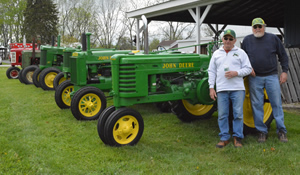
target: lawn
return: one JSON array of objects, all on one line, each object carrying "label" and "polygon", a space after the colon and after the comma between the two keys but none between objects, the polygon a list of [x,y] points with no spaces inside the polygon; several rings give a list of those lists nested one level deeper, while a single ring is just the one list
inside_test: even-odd
[{"label": "lawn", "polygon": [[[285,111],[285,121],[288,131],[289,143],[280,143],[277,138],[275,121],[272,123],[267,142],[263,144],[257,143],[255,135],[247,135],[243,141],[244,147],[238,150],[231,144],[221,150],[214,147],[219,140],[216,112],[209,120],[202,120],[190,123],[183,123],[172,113],[162,113],[152,104],[135,105],[131,107],[140,112],[143,117],[145,125],[144,134],[136,146],[112,147],[104,145],[97,134],[97,121],[79,121],[74,118],[70,110],[61,110],[54,101],[54,91],[45,91],[32,85],[25,85],[14,79],[8,79],[5,73],[8,68],[0,68],[0,174],[94,174],[174,174],[294,174],[300,173],[300,116],[299,111]],[[113,103],[110,99],[108,106]]]}]

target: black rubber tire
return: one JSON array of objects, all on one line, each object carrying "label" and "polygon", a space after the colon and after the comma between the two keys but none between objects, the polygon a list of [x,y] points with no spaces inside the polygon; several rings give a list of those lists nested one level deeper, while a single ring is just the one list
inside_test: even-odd
[{"label": "black rubber tire", "polygon": [[104,144],[108,144],[108,141],[106,140],[104,132],[105,132],[105,124],[108,118],[111,114],[111,113],[115,111],[115,106],[111,106],[109,107],[104,110],[103,111],[100,115],[98,120],[97,127],[98,134],[100,138],[103,142]]},{"label": "black rubber tire", "polygon": [[40,74],[42,70],[38,67],[34,72],[32,77],[33,81],[33,83],[36,87],[40,87],[39,79],[40,75]]},{"label": "black rubber tire", "polygon": [[20,69],[17,67],[9,67],[6,72],[6,75],[8,79],[18,79],[20,73]]},{"label": "black rubber tire", "polygon": [[21,74],[20,73],[20,77],[22,77],[22,80],[24,84],[33,84],[33,80],[32,78],[34,71],[39,67],[35,65],[31,65],[23,69],[21,70],[23,70]]},{"label": "black rubber tire", "polygon": [[155,103],[156,107],[161,111],[159,112],[165,113],[169,113],[173,111],[171,111],[172,107],[172,102],[168,101],[166,102],[161,102]]},{"label": "black rubber tire", "polygon": [[[44,90],[54,90],[53,83],[53,81],[55,77],[52,76],[56,76],[58,73],[62,72],[58,69],[53,67],[51,67],[43,69],[41,73],[40,74],[39,80],[40,84],[40,87]],[[51,76],[51,78],[46,78],[49,76]]]},{"label": "black rubber tire", "polygon": [[[105,139],[110,146],[123,146],[128,145],[132,146],[138,143],[138,142],[142,136],[144,129],[144,124],[143,119],[139,112],[129,108],[122,108],[115,111],[110,115],[105,123],[104,129]],[[129,128],[133,128],[132,130],[138,129],[138,130],[135,136],[135,131],[131,132],[132,131],[128,131],[130,134],[127,133],[127,131],[124,133],[126,134],[124,144],[120,141],[115,139],[115,137],[118,138],[124,138],[120,135],[123,133],[120,133],[116,132],[118,129],[118,127],[121,127],[118,122],[119,121],[125,122],[129,121],[129,123],[126,123],[124,129],[127,130]],[[114,136],[115,133],[116,133],[120,134],[118,136]],[[121,118],[126,116],[127,118],[123,120]],[[136,121],[130,121],[134,119]],[[133,126],[131,127],[127,127],[128,126]]]},{"label": "black rubber tire", "polygon": [[[71,103],[71,111],[74,117],[78,120],[94,120],[98,119],[103,110],[106,108],[106,98],[103,92],[99,89],[95,87],[93,87],[88,86],[80,89],[76,92],[72,98]],[[87,98],[87,100],[91,100],[89,102],[90,104],[93,103],[93,110],[91,112],[92,114],[88,116],[89,115],[84,115],[90,113],[85,111],[84,114],[82,114],[79,108],[81,107],[83,108],[85,107],[82,102],[82,98]],[[99,98],[97,103],[94,103],[95,98]],[[90,94],[90,96],[85,96],[88,94]],[[100,104],[100,106],[98,106],[98,101]],[[79,106],[79,104],[81,104],[83,105]],[[95,106],[97,109],[94,108]]]},{"label": "black rubber tire", "polygon": [[179,100],[172,108],[172,112],[176,114],[179,119],[184,122],[191,122],[195,120],[202,119],[207,119],[211,117],[214,112],[215,112],[217,108],[217,104],[215,103],[212,105],[202,105],[198,107],[206,108],[204,109],[202,113],[200,110],[201,114],[193,114],[187,110],[184,104],[185,103],[188,101]]},{"label": "black rubber tire", "polygon": [[[69,95],[74,89],[74,85],[69,81],[71,80],[67,80],[63,82],[57,87],[57,89],[55,91],[55,101],[58,107],[62,109],[66,109],[70,108],[71,101],[71,97]],[[66,96],[64,100],[63,98],[63,94],[64,92]],[[68,101],[70,102],[69,104],[64,101]],[[73,87],[73,90],[69,89]]]},{"label": "black rubber tire", "polygon": [[18,80],[19,78],[20,83],[24,83],[23,77],[22,74],[24,69],[21,69],[19,73]]},{"label": "black rubber tire", "polygon": [[64,76],[64,72],[59,72],[61,73],[58,73],[54,79],[53,84],[54,90],[56,90],[56,88],[57,88],[59,84],[63,82],[63,79],[65,79]]}]

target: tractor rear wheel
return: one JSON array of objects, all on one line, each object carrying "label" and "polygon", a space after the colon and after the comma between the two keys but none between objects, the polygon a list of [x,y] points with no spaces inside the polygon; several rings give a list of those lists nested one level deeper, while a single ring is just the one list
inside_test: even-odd
[{"label": "tractor rear wheel", "polygon": [[161,111],[159,112],[165,113],[169,113],[173,111],[171,111],[172,107],[172,102],[170,101],[166,101],[168,102],[161,102],[155,103],[156,107]]},{"label": "tractor rear wheel", "polygon": [[37,67],[36,65],[31,65],[29,66],[24,69],[23,70],[21,74],[20,73],[20,78],[21,76],[24,83],[25,84],[33,84],[33,77],[32,79],[34,71],[38,68]]},{"label": "tractor rear wheel", "polygon": [[206,105],[198,104],[194,105],[190,103],[186,100],[179,100],[177,104],[172,108],[172,110],[177,116],[181,121],[186,122],[190,122],[199,119],[206,119],[211,117],[212,115],[216,110],[216,103],[215,103],[211,105]]},{"label": "tractor rear wheel", "polygon": [[53,84],[54,89],[56,89],[58,86],[59,85],[63,82],[67,80],[68,79],[64,77],[64,72],[61,72],[57,74],[54,79]]},{"label": "tractor rear wheel", "polygon": [[104,130],[105,138],[108,143],[108,145],[113,146],[118,146],[133,145],[137,144],[141,137],[143,133],[144,128],[144,124],[143,119],[139,112],[129,108],[122,108],[115,111],[110,115],[105,123]]},{"label": "tractor rear wheel", "polygon": [[32,77],[33,83],[36,87],[40,87],[40,83],[39,80],[40,74],[42,70],[38,67],[34,72]]},{"label": "tractor rear wheel", "polygon": [[17,79],[19,76],[20,69],[17,67],[9,67],[6,72],[6,74],[7,78],[12,79]]},{"label": "tractor rear wheel", "polygon": [[[253,116],[251,104],[249,88],[248,77],[246,77],[245,79],[244,77],[245,91],[245,99],[243,104],[243,108],[244,114],[243,112],[244,128],[244,134],[255,133],[256,131]],[[270,127],[270,123],[271,124],[274,117],[273,116],[271,104],[270,104],[268,96],[266,92],[266,90],[264,90],[264,118],[263,120],[266,126]]]},{"label": "tractor rear wheel", "polygon": [[99,89],[95,87],[91,87],[87,86],[80,89],[76,92],[72,98],[71,103],[71,110],[74,117],[78,120],[95,120],[99,118],[99,116],[106,107],[106,98],[103,92]]},{"label": "tractor rear wheel", "polygon": [[62,82],[57,88],[55,91],[55,99],[56,103],[61,109],[65,109],[70,108],[71,104],[71,92],[75,91],[74,90],[74,85],[69,81],[71,80],[67,80],[67,81]]},{"label": "tractor rear wheel", "polygon": [[98,120],[97,127],[98,134],[100,138],[103,142],[104,144],[108,144],[108,142],[105,137],[105,129],[104,131],[105,124],[107,120],[111,113],[115,111],[115,106],[111,106],[109,107],[104,110],[103,111],[100,115]]},{"label": "tractor rear wheel", "polygon": [[54,90],[53,82],[56,75],[60,72],[62,72],[58,69],[53,67],[49,67],[49,68],[44,69],[40,74],[39,80],[41,88],[44,90]]}]

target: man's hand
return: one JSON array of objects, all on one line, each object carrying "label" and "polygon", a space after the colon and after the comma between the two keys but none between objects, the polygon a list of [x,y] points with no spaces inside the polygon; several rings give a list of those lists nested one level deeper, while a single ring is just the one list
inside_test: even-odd
[{"label": "man's hand", "polygon": [[217,95],[214,88],[210,88],[210,97],[212,100],[216,100],[217,96]]},{"label": "man's hand", "polygon": [[225,73],[225,77],[228,79],[232,78],[236,76],[238,76],[238,72],[236,71],[226,71]]},{"label": "man's hand", "polygon": [[282,72],[280,76],[280,84],[285,83],[287,80],[287,73],[286,72]]},{"label": "man's hand", "polygon": [[256,74],[254,70],[253,68],[252,70],[253,71],[249,74],[254,77],[256,76]]}]

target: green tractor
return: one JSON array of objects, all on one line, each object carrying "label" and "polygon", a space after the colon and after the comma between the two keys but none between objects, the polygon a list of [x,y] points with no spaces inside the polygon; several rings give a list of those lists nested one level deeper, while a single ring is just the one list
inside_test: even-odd
[{"label": "green tractor", "polygon": [[94,120],[98,118],[100,113],[106,108],[106,97],[103,92],[109,92],[112,88],[111,72],[110,59],[112,55],[117,54],[129,54],[133,51],[125,50],[116,50],[112,49],[108,50],[90,50],[90,37],[91,33],[86,33],[87,39],[87,50],[79,52],[73,52],[69,62],[70,66],[70,80],[64,81],[58,86],[55,92],[55,100],[57,105],[62,109],[67,108],[71,108],[72,113],[76,119],[81,120]]},{"label": "green tractor", "polygon": [[52,90],[54,89],[53,84],[54,79],[57,74],[61,72],[62,68],[63,60],[63,52],[65,49],[65,47],[61,47],[60,44],[60,36],[58,36],[57,45],[58,46],[54,46],[54,38],[52,41],[52,46],[41,46],[41,58],[39,68],[37,68],[34,72],[32,77],[33,79],[33,83],[36,87],[40,87],[44,90]]},{"label": "green tractor", "polygon": [[[190,122],[198,119],[209,118],[217,109],[216,102],[211,100],[209,94],[208,75],[207,70],[210,59],[210,55],[188,54],[176,54],[136,55],[126,55],[115,55],[111,57],[112,81],[112,90],[110,94],[113,98],[114,105],[107,108],[100,114],[97,125],[98,134],[101,140],[106,144],[111,146],[136,145],[143,134],[144,126],[143,118],[139,112],[129,107],[136,104],[151,103],[162,103],[171,101],[171,110],[182,122]],[[250,104],[248,88],[246,94],[246,99],[244,103],[244,114],[245,126],[249,128],[254,128],[254,124]],[[267,100],[268,96],[265,96],[266,101],[265,106],[265,123],[269,122],[273,119],[271,107]],[[100,102],[101,96],[94,95],[93,98]]]},{"label": "green tractor", "polygon": [[39,62],[40,62],[41,54],[40,50],[36,50],[33,48],[34,49],[27,50],[23,50],[22,53],[22,69],[19,74],[19,80],[21,83],[28,84],[33,84],[33,79],[32,79],[34,71],[38,68]]},{"label": "green tractor", "polygon": [[[71,57],[73,52],[77,52],[86,51],[86,35],[84,32],[82,35],[82,47],[84,48],[79,47],[75,48],[66,48],[63,52],[63,62],[62,71],[55,76],[53,83],[54,89],[55,89],[63,82],[70,79],[70,73],[71,69],[70,64],[70,57]],[[112,49],[102,49],[96,48],[98,49],[90,49],[93,51],[103,51],[114,50]],[[90,35],[89,32],[88,35]]]}]

